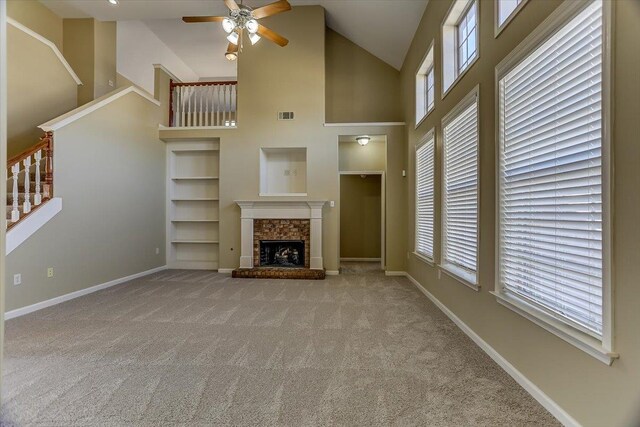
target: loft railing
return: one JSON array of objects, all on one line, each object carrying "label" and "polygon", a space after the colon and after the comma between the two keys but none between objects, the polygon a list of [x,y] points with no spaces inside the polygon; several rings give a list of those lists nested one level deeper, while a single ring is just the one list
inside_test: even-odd
[{"label": "loft railing", "polygon": [[177,83],[171,80],[170,85],[170,127],[203,127],[226,126],[236,126],[237,81],[213,82]]},{"label": "loft railing", "polygon": [[[7,229],[18,223],[24,217],[47,200],[53,197],[53,132],[47,132],[36,145],[8,160],[7,165],[7,181],[11,187],[8,198]],[[33,178],[33,191],[30,183]]]}]

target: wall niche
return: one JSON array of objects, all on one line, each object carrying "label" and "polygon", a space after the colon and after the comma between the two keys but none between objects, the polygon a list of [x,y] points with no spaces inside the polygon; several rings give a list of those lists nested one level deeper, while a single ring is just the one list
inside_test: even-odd
[{"label": "wall niche", "polygon": [[261,148],[260,157],[260,196],[307,196],[307,148],[288,147],[286,148]]}]

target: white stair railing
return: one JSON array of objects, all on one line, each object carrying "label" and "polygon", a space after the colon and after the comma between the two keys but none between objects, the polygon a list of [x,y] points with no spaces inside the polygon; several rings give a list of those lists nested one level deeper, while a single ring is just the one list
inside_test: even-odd
[{"label": "white stair railing", "polygon": [[[41,139],[40,143],[18,155],[11,158],[7,164],[7,171],[11,171],[11,179],[7,181],[11,183],[11,209],[7,216],[7,226],[10,227],[18,222],[26,215],[45,201],[51,198],[53,194],[53,136],[51,132],[47,132]],[[45,163],[45,178],[43,184],[41,170],[43,159]],[[31,192],[31,178],[34,174],[34,190]],[[20,197],[23,197],[22,209],[20,209]]]},{"label": "white stair railing", "polygon": [[171,127],[207,127],[236,126],[237,81],[219,82],[175,83],[171,80],[170,87],[170,121]]}]

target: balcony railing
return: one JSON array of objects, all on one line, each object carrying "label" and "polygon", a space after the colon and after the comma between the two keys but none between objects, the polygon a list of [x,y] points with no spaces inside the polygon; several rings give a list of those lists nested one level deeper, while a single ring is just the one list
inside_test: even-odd
[{"label": "balcony railing", "polygon": [[207,127],[236,126],[237,81],[212,82],[177,83],[170,81],[170,127]]}]

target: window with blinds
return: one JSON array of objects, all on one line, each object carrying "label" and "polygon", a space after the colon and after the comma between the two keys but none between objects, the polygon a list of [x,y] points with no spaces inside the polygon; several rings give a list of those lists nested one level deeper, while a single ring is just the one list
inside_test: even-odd
[{"label": "window with blinds", "polygon": [[476,284],[478,229],[478,120],[477,89],[443,120],[444,169],[443,204],[443,267],[472,285]]},{"label": "window with blinds", "polygon": [[435,158],[435,141],[434,132],[432,129],[426,136],[423,144],[419,145],[416,151],[416,235],[415,252],[431,260],[434,258],[434,180]]},{"label": "window with blinds", "polygon": [[507,72],[499,81],[500,90],[499,275],[501,292],[523,300],[556,318],[598,338],[603,336],[603,168],[602,158],[603,136],[602,115],[603,49],[603,17],[602,2],[598,0],[590,3],[553,35]]}]

